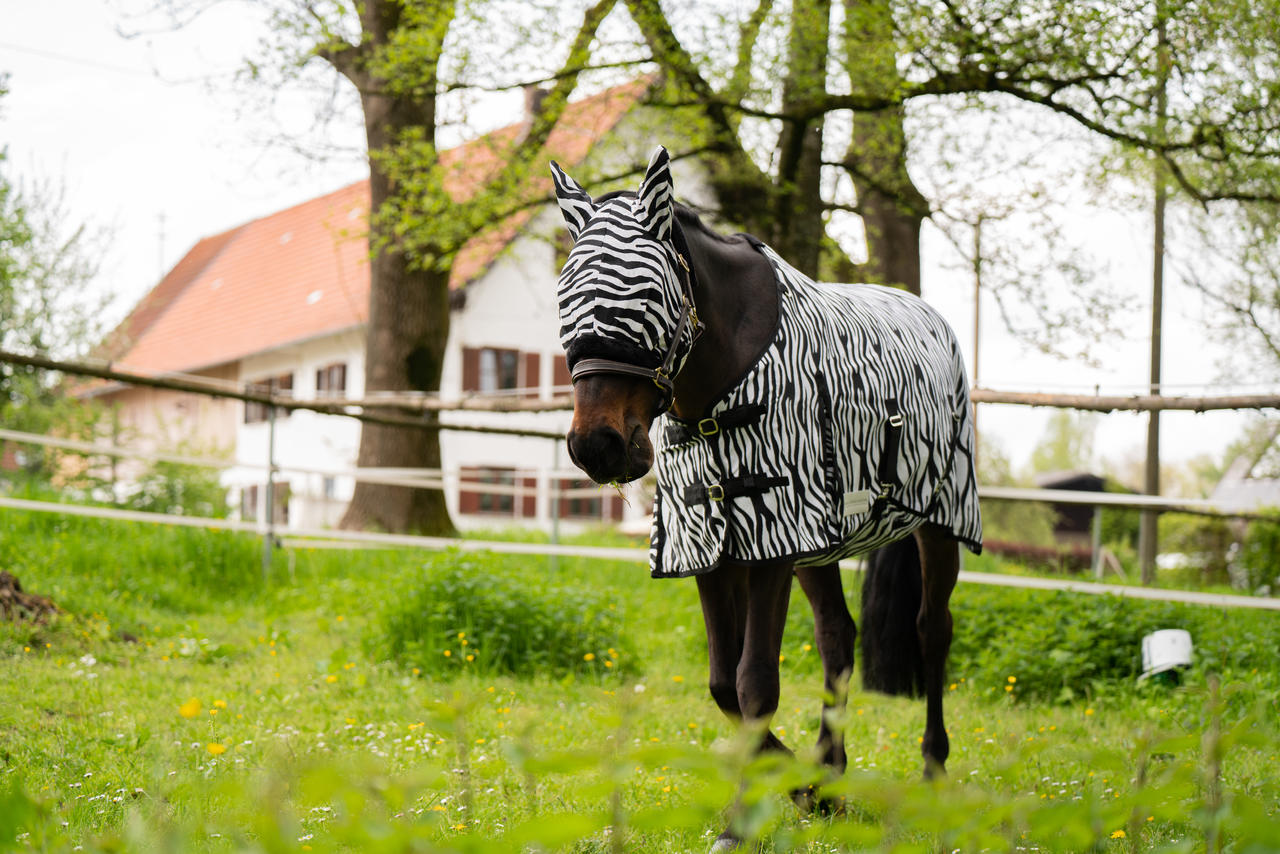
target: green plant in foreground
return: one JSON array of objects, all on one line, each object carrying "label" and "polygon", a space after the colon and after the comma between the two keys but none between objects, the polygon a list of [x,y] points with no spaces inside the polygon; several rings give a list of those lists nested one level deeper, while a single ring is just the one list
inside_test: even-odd
[{"label": "green plant in foreground", "polygon": [[431,675],[449,677],[464,669],[517,676],[586,674],[632,674],[640,669],[625,631],[615,598],[581,584],[548,583],[538,558],[521,567],[488,555],[446,552],[428,560],[412,590],[385,610],[380,627],[370,636],[370,649]]}]

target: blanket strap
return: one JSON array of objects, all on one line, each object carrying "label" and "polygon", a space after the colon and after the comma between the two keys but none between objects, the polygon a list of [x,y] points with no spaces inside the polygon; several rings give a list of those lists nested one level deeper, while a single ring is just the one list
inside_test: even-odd
[{"label": "blanket strap", "polygon": [[728,409],[718,415],[702,419],[696,422],[685,422],[669,417],[666,426],[665,438],[669,445],[681,444],[696,438],[713,436],[724,430],[746,426],[756,423],[767,410],[763,404],[749,404]]},{"label": "blanket strap", "polygon": [[882,497],[888,494],[892,487],[898,485],[897,466],[900,448],[903,420],[896,398],[885,398],[885,408],[889,417],[885,429],[885,441],[878,468],[877,477],[880,485]]},{"label": "blanket strap", "polygon": [[697,505],[745,496],[758,495],[777,487],[786,486],[789,482],[788,477],[768,477],[760,475],[749,475],[744,477],[727,479],[721,483],[705,484],[696,484],[686,487],[684,491],[684,500],[687,505]]}]

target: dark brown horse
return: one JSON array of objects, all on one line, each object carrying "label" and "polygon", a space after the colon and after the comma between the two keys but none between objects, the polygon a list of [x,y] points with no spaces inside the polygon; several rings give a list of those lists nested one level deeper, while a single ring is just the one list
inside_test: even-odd
[{"label": "dark brown horse", "polygon": [[[670,408],[663,425],[699,425],[701,432],[732,428],[729,417],[712,418],[727,394],[777,341],[781,300],[777,271],[754,238],[714,234],[689,210],[661,196],[671,188],[664,151],[658,151],[639,193],[614,193],[593,200],[556,167],[557,191],[575,246],[560,283],[562,333],[574,379],[574,415],[567,439],[571,457],[594,481],[603,484],[632,481],[649,471],[656,455],[650,437],[659,415]],[[823,663],[825,698],[817,750],[836,776],[846,768],[844,735],[835,724],[854,664],[856,628],[845,601],[837,562],[739,559],[724,551],[714,565],[686,573],[696,576],[708,642],[710,695],[726,716],[759,729],[761,751],[789,751],[768,725],[779,704],[779,657],[793,580],[797,579],[814,612],[816,643]],[[863,685],[870,690],[927,696],[927,719],[922,745],[926,777],[942,772],[949,749],[942,708],[944,669],[952,634],[948,602],[959,571],[957,540],[947,528],[916,517],[903,538],[871,554],[862,597]],[[613,302],[603,306],[601,296],[580,293],[584,283],[609,290]],[[727,480],[718,497],[711,487],[709,500],[731,505],[734,494]],[[731,828],[721,835],[715,850],[733,848],[739,840]],[[740,501],[758,500],[748,484]],[[653,318],[654,332],[643,331],[645,318]],[[666,300],[666,310],[643,303]],[[659,207],[674,211],[664,223]]]}]

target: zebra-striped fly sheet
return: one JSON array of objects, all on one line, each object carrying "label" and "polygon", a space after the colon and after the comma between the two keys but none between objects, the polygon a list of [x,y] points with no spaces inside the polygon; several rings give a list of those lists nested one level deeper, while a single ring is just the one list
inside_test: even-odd
[{"label": "zebra-striped fly sheet", "polygon": [[[794,269],[760,241],[750,239],[772,268],[778,292],[779,318],[773,338],[754,365],[694,423],[667,414],[657,423],[656,492],[650,554],[654,577],[686,576],[713,570],[723,558],[746,563],[793,559],[799,564],[820,564],[871,550],[903,537],[926,521],[940,525],[976,552],[981,550],[982,532],[973,462],[974,436],[964,366],[954,334],[940,315],[916,296],[877,285],[818,284]],[[665,149],[658,149],[636,197],[613,198],[598,205],[558,167],[553,168],[558,197],[575,244],[559,281],[561,335],[569,360],[602,354],[652,366],[669,345],[677,348],[676,370],[684,363],[694,339],[674,341],[682,296],[674,251],[671,182]]]}]

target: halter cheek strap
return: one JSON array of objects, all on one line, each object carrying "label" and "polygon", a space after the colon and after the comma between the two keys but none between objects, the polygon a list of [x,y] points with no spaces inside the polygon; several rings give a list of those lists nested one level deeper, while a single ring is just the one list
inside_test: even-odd
[{"label": "halter cheek strap", "polygon": [[[673,371],[678,349],[687,329],[692,327],[692,339],[695,343],[704,327],[698,318],[693,299],[694,274],[678,244],[675,251],[677,261],[683,270],[682,285],[682,306],[680,315],[659,368],[650,368],[619,361],[597,358],[582,359],[575,363],[571,371],[571,381],[575,383],[581,378],[596,374],[618,374],[642,377],[651,380],[663,394],[657,414],[665,413],[671,406],[674,400]],[[673,234],[673,242],[684,243],[682,233],[677,224]]]}]

